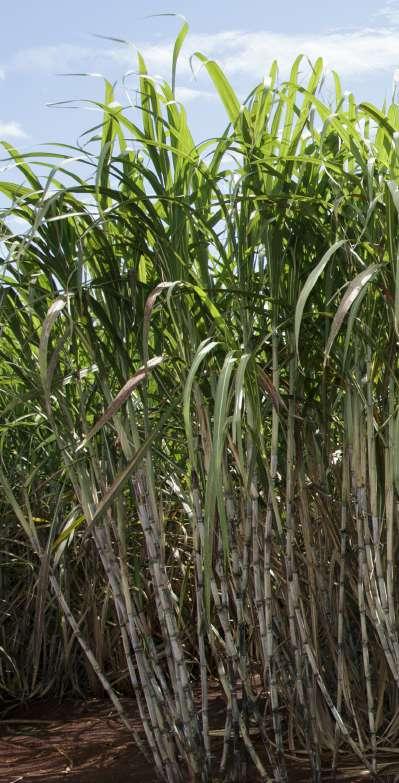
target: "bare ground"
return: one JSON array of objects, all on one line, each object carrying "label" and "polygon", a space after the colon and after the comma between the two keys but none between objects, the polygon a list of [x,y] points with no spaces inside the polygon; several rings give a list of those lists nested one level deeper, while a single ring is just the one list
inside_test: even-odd
[{"label": "bare ground", "polygon": [[[88,701],[42,702],[9,709],[0,721],[0,783],[42,783],[60,783],[64,781],[69,783],[155,783],[156,777],[153,768],[135,747],[130,735],[120,722],[111,708],[109,700],[93,699]],[[349,757],[342,757],[338,781],[350,781],[354,783],[370,780],[367,771],[361,770],[356,762]],[[399,751],[390,749],[386,756],[388,765],[380,781],[394,781],[396,772],[399,780]],[[310,775],[304,763],[298,758],[291,762],[291,783],[310,781]],[[216,697],[212,703],[212,723],[218,725],[224,708],[220,699]],[[141,731],[134,700],[125,699],[123,705],[132,720]],[[332,780],[326,769],[325,780]],[[251,778],[251,783],[257,780],[256,776]]]}]

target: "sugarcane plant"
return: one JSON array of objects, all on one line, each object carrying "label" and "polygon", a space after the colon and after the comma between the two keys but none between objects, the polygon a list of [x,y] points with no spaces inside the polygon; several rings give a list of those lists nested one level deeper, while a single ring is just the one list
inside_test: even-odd
[{"label": "sugarcane plant", "polygon": [[[325,76],[322,60],[310,64],[298,56],[287,81],[280,80],[277,63],[242,105],[219,65],[198,51],[192,56],[205,70],[226,111],[228,125],[219,137],[195,143],[184,107],[175,97],[177,60],[189,27],[184,23],[173,49],[171,83],[152,78],[139,54],[137,90],[126,108],[115,100],[114,87],[106,81],[104,103],[92,102],[103,113],[90,145],[24,155],[4,142],[5,154],[20,178],[3,176],[1,324],[1,482],[4,514],[2,571],[11,610],[1,610],[0,665],[3,694],[31,695],[53,687],[59,669],[65,682],[84,691],[75,639],[95,676],[162,781],[239,781],[255,767],[260,780],[287,782],[292,758],[305,749],[312,781],[320,781],[325,766],[336,772],[348,753],[377,780],[398,735],[399,640],[397,623],[398,483],[399,176],[399,110],[395,103],[381,111],[342,92],[339,77],[333,73],[333,99],[321,99]],[[131,727],[112,668],[121,667],[136,699],[143,731]],[[10,616],[17,618],[27,563],[32,584],[33,621],[9,634]],[[224,725],[213,725],[209,689],[216,681],[225,703]],[[23,634],[33,652],[30,668],[23,661]],[[22,219],[24,230],[16,233],[8,218]]]}]

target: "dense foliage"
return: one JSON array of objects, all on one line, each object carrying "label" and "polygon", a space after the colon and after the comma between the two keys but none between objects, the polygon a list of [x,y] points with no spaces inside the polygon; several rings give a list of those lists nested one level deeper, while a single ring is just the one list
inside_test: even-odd
[{"label": "dense foliage", "polygon": [[[175,44],[171,85],[153,80],[140,56],[137,106],[121,108],[107,82],[101,123],[90,146],[23,155],[4,144],[20,176],[0,183],[8,204],[1,217],[2,264],[0,358],[2,524],[1,528],[0,683],[3,699],[26,698],[52,691],[105,689],[125,721],[119,692],[134,688],[146,738],[133,733],[152,759],[162,780],[211,780],[212,736],[208,723],[208,679],[217,677],[227,705],[219,776],[224,780],[244,779],[236,754],[245,753],[264,780],[286,781],[286,755],[306,749],[315,782],[327,754],[334,769],[348,747],[372,773],[378,768],[379,746],[397,746],[399,694],[398,574],[399,400],[397,351],[399,332],[399,109],[396,103],[381,111],[342,93],[338,76],[333,77],[335,96],[330,106],[319,97],[324,78],[321,59],[310,68],[307,85],[302,84],[303,58],[296,59],[288,82],[279,82],[277,64],[242,106],[217,64],[198,54],[227,112],[229,125],[220,138],[194,144],[183,106],[174,99],[176,61],[188,28],[184,26]],[[23,219],[24,230],[15,234],[15,218]],[[262,742],[253,744],[253,728],[257,726]]]}]

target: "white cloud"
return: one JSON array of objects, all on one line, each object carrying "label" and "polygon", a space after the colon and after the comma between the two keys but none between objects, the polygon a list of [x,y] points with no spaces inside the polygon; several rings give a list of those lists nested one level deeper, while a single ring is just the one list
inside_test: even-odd
[{"label": "white cloud", "polygon": [[176,100],[185,103],[200,99],[212,99],[216,96],[210,91],[204,90],[194,89],[190,87],[182,86],[177,86],[176,91]]},{"label": "white cloud", "polygon": [[385,5],[378,11],[374,14],[374,18],[383,18],[387,23],[391,25],[395,25],[399,23],[399,4],[398,0],[388,0]]},{"label": "white cloud", "polygon": [[0,139],[26,139],[28,136],[18,122],[14,121],[0,121]]},{"label": "white cloud", "polygon": [[72,44],[59,43],[60,45],[31,47],[17,51],[7,64],[7,70],[18,72],[45,72],[49,75],[53,75],[58,72],[63,71],[75,70],[77,67],[81,67],[95,59],[99,52],[95,48],[83,47]]},{"label": "white cloud", "polygon": [[4,80],[5,78],[5,73],[4,69],[0,68],[0,80]]},{"label": "white cloud", "polygon": [[[297,34],[293,35],[264,31],[246,33],[238,31],[231,31],[212,35],[192,36],[187,39],[186,51],[193,52],[199,50],[211,58],[215,58],[229,75],[246,77],[261,81],[274,59],[278,61],[281,72],[285,75],[296,56],[301,53],[309,57],[312,61],[321,56],[329,67],[337,70],[342,77],[353,76],[362,77],[377,71],[393,72],[399,65],[399,30],[384,28],[378,28],[341,32],[335,32],[316,35]],[[170,65],[170,45],[143,46],[143,54],[151,70],[155,67],[160,71],[164,65]],[[189,58],[182,56],[186,77],[189,73]],[[198,73],[199,61],[194,58],[193,67]]]},{"label": "white cloud", "polygon": [[[136,66],[136,48],[127,46],[111,47],[106,44],[98,46],[83,46],[61,42],[56,45],[35,46],[17,51],[4,66],[7,71],[23,73],[39,72],[52,76],[58,74],[73,73],[77,72],[95,76],[102,76],[98,72],[100,68],[108,69],[113,63],[121,68]],[[170,63],[171,47],[165,44],[165,51],[164,60],[168,56],[168,63]]]},{"label": "white cloud", "polygon": [[[185,99],[194,99],[198,96],[194,89],[190,60],[191,53],[199,51],[217,60],[229,76],[261,81],[274,59],[278,61],[282,74],[286,75],[289,67],[298,53],[303,53],[313,61],[321,55],[328,66],[337,70],[342,77],[354,76],[365,77],[375,72],[393,72],[399,65],[399,29],[394,26],[394,17],[399,20],[399,1],[388,4],[381,13],[392,23],[388,26],[315,34],[285,34],[266,30],[246,33],[238,30],[229,30],[213,34],[189,34],[180,60],[179,71],[181,90],[188,90]],[[6,66],[7,71],[56,73],[65,72],[83,72],[103,70],[105,74],[117,68],[120,74],[129,69],[136,69],[135,54],[131,47],[99,46],[92,47],[61,43],[57,46],[34,47],[17,52]],[[164,77],[170,77],[172,46],[170,41],[160,41],[155,44],[143,42],[138,44],[151,74],[159,73]],[[193,66],[201,81],[203,73],[199,61],[193,58]]]}]

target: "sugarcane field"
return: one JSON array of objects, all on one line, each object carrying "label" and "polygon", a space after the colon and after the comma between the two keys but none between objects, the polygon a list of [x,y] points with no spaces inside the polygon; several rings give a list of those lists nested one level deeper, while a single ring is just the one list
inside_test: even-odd
[{"label": "sugarcane field", "polygon": [[[110,19],[107,36],[97,36],[90,57],[109,65],[111,75],[100,76],[81,46],[82,73],[65,74],[45,126],[27,133],[14,119],[0,124],[0,387],[0,783],[156,783],[347,783],[399,782],[399,69],[378,103],[362,81],[358,94],[346,89],[352,71],[342,54],[342,73],[327,65],[323,48],[310,57],[298,31],[293,46],[303,45],[286,68],[281,34],[264,73],[239,40],[233,2],[231,23],[204,34],[193,9],[195,31],[180,14],[161,11],[146,21],[149,44],[141,48],[116,35],[126,22]],[[396,42],[391,2],[382,28],[360,33],[359,73],[370,74],[376,37],[381,51]],[[40,73],[37,53],[0,60],[0,90],[29,63],[22,99]],[[67,44],[46,48],[46,68],[61,71]],[[166,23],[174,32],[162,50],[158,40]],[[255,52],[263,33],[248,32]],[[320,41],[342,41],[335,30]],[[76,57],[69,45],[66,67]],[[80,27],[74,13],[66,24]],[[243,96],[244,75],[251,83]]]}]

